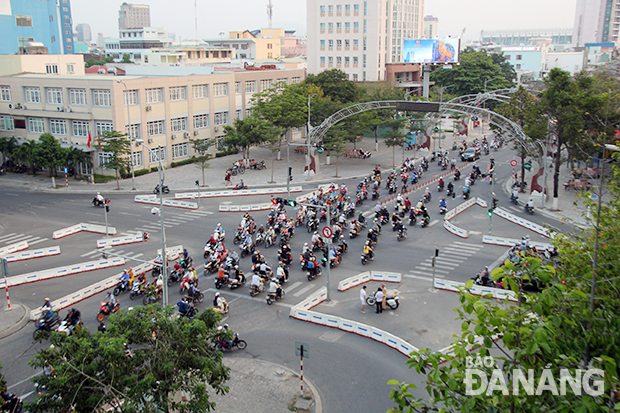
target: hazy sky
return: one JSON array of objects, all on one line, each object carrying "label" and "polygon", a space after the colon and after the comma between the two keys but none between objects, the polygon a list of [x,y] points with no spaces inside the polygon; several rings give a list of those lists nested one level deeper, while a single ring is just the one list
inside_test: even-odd
[{"label": "hazy sky", "polygon": [[[439,35],[459,35],[466,28],[464,39],[469,40],[478,39],[481,30],[529,28],[561,28],[573,26],[576,0],[426,0],[424,14],[439,17]],[[215,38],[222,32],[267,27],[268,21],[266,11],[268,0],[141,0],[132,3],[151,5],[151,24],[156,27],[161,27],[186,39],[195,39],[194,1],[198,2],[198,38]],[[81,23],[90,23],[94,40],[100,31],[107,37],[118,37],[118,10],[123,1],[81,0],[71,0],[74,25]],[[306,19],[306,0],[271,0],[274,6],[273,19],[273,27],[280,27],[297,30],[299,35],[305,35]],[[351,3],[360,2],[364,0],[351,0]]]}]

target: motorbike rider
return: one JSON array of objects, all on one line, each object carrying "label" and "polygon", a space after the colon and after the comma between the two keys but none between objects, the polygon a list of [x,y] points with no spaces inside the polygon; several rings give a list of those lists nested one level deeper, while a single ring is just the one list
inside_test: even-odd
[{"label": "motorbike rider", "polygon": [[52,306],[49,298],[45,298],[45,301],[43,305],[42,304],[42,309],[45,309],[46,307],[50,309],[52,309]]},{"label": "motorbike rider", "polygon": [[72,334],[76,326],[80,323],[81,319],[81,315],[80,311],[74,308],[71,308],[64,320],[65,321],[67,322],[67,326],[69,329]]},{"label": "motorbike rider", "polygon": [[122,290],[126,290],[128,288],[129,284],[130,277],[128,272],[126,271],[128,270],[124,270],[119,280],[122,284],[121,283],[121,288]]},{"label": "motorbike rider", "polygon": [[443,190],[444,186],[444,183],[443,178],[440,178],[438,182],[438,186]]},{"label": "motorbike rider", "polygon": [[454,186],[452,182],[449,182],[447,186],[447,188],[448,194],[452,194],[454,190]]},{"label": "motorbike rider", "polygon": [[260,256],[259,255],[260,251],[254,251],[253,255],[251,260],[253,265],[258,265],[260,260]]},{"label": "motorbike rider", "polygon": [[103,204],[105,200],[103,196],[99,193],[101,192],[97,192],[95,199],[97,200],[97,204]]},{"label": "motorbike rider", "polygon": [[278,282],[276,278],[272,278],[270,284],[269,289],[269,293],[271,294],[275,294],[277,298],[282,298],[282,289]]},{"label": "motorbike rider", "polygon": [[373,245],[376,244],[377,240],[378,240],[376,232],[373,228],[371,228],[368,233],[367,238]]},{"label": "motorbike rider", "polygon": [[322,248],[322,239],[320,235],[319,235],[317,231],[315,231],[312,237],[312,243],[319,248]]},{"label": "motorbike rider", "polygon": [[360,224],[361,225],[365,227],[367,225],[367,221],[363,214],[364,213],[360,211],[359,215],[358,216],[358,220],[357,220]]},{"label": "motorbike rider", "polygon": [[446,199],[442,197],[441,202],[440,200],[439,207],[440,209],[443,208],[447,209],[447,204],[445,200]]},{"label": "motorbike rider", "polygon": [[116,299],[112,293],[108,291],[106,296],[103,302],[107,304],[108,311],[111,312],[114,307],[116,304]]},{"label": "motorbike rider", "polygon": [[338,245],[342,253],[343,251],[343,254],[346,250],[348,246],[345,240],[345,239],[344,235],[340,235],[339,239],[338,240]]},{"label": "motorbike rider", "polygon": [[488,266],[485,266],[485,268],[482,272],[481,275],[481,279],[482,285],[486,285],[489,281],[490,277],[490,272]]},{"label": "motorbike rider", "polygon": [[511,195],[511,201],[513,200],[517,200],[518,198],[518,190],[516,189],[514,189]]},{"label": "motorbike rider", "polygon": [[426,187],[424,195],[424,196],[429,202],[431,199],[431,192],[429,188],[427,187]]},{"label": "motorbike rider", "polygon": [[225,299],[221,296],[219,292],[216,292],[214,298],[213,303],[214,311],[218,312],[222,314],[227,313],[228,311],[228,304]]},{"label": "motorbike rider", "polygon": [[399,216],[395,213],[393,213],[392,216],[391,220],[393,225],[398,225],[401,221]]},{"label": "motorbike rider", "polygon": [[404,202],[405,210],[407,211],[411,209],[411,202],[408,197],[406,197]]},{"label": "motorbike rider", "polygon": [[190,304],[186,298],[182,298],[177,304],[178,309],[179,313],[183,316],[188,316],[190,311]]},{"label": "motorbike rider", "polygon": [[312,276],[312,277],[316,277],[318,274],[319,269],[314,256],[311,256],[307,263],[307,266],[309,271]]},{"label": "motorbike rider", "polygon": [[262,291],[263,287],[263,281],[259,274],[255,273],[254,273],[252,277],[252,279],[251,286],[256,288],[258,291]]},{"label": "motorbike rider", "polygon": [[285,281],[287,281],[288,277],[287,272],[285,266],[281,260],[276,271],[276,275],[277,279]]},{"label": "motorbike rider", "polygon": [[529,198],[529,199],[526,205],[526,209],[529,211],[533,210],[534,208],[534,202],[532,198]]},{"label": "motorbike rider", "polygon": [[364,246],[363,253],[367,256],[369,260],[373,260],[374,258],[374,254],[373,249],[370,244],[369,240],[367,240]]},{"label": "motorbike rider", "polygon": [[460,179],[461,173],[459,169],[457,169],[454,174],[454,176],[456,180]]},{"label": "motorbike rider", "polygon": [[267,271],[271,271],[271,267],[268,266],[264,260],[260,263],[259,272],[262,277],[266,277]]}]

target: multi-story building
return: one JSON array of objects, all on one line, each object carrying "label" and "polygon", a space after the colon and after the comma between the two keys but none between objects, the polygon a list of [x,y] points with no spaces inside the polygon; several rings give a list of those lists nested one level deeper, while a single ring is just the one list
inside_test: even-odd
[{"label": "multi-story building", "polygon": [[576,5],[575,17],[573,31],[573,44],[579,47],[583,47],[587,43],[602,43],[613,42],[618,46],[618,38],[620,30],[620,0],[577,0]]},{"label": "multi-story building", "polygon": [[430,39],[434,38],[438,36],[438,23],[439,19],[438,18],[431,15],[428,15],[424,17],[424,37]]},{"label": "multi-story building", "polygon": [[[251,111],[250,100],[254,94],[279,82],[294,83],[302,81],[306,75],[303,69],[290,70],[242,70],[214,73],[209,75],[155,76],[111,76],[107,75],[59,76],[24,74],[0,78],[0,137],[17,137],[19,142],[30,139],[37,140],[42,133],[48,132],[56,137],[66,146],[75,146],[93,152],[95,169],[101,174],[100,165],[104,164],[110,155],[97,149],[97,136],[104,131],[126,131],[134,138],[138,138],[160,155],[164,165],[193,156],[190,139],[216,139],[215,152],[223,135],[223,126],[232,124],[234,119],[247,117]],[[133,157],[134,166],[138,169],[156,166],[156,162],[144,148],[135,145]],[[292,131],[292,137],[301,137],[302,129]],[[92,140],[91,148],[86,148],[90,136]]]},{"label": "multi-story building", "polygon": [[59,55],[38,54],[36,55],[0,55],[0,76],[7,76],[24,73],[33,73],[55,75],[70,75],[79,76],[85,74],[84,60],[84,56],[79,54]]},{"label": "multi-story building", "polygon": [[81,24],[76,25],[75,30],[77,37],[77,41],[80,42],[86,42],[84,43],[90,44],[92,37],[90,25],[85,23],[81,23]]},{"label": "multi-story building", "polygon": [[119,30],[135,28],[150,27],[150,6],[146,5],[133,4],[123,3],[120,8],[119,13]]},{"label": "multi-story building", "polygon": [[119,29],[119,37],[120,49],[147,49],[155,47],[165,47],[170,45],[172,41],[167,32],[163,28],[147,27],[142,27],[138,28]]},{"label": "multi-story building", "polygon": [[0,36],[0,54],[24,53],[30,44],[42,44],[50,54],[70,54],[74,53],[70,0],[1,0],[0,5],[0,27],[2,27],[2,36]]},{"label": "multi-story building", "polygon": [[549,39],[550,44],[561,45],[570,45],[574,37],[572,28],[549,28],[547,29],[524,29],[502,30],[485,30],[481,31],[480,41],[482,44],[508,46],[523,46],[534,45],[540,42],[541,39]]},{"label": "multi-story building", "polygon": [[374,81],[386,79],[386,63],[402,62],[403,40],[408,39],[421,38],[423,34],[423,0],[308,0],[307,5],[307,31],[308,71],[315,74],[325,70],[337,68],[348,74],[349,78],[355,81]]}]

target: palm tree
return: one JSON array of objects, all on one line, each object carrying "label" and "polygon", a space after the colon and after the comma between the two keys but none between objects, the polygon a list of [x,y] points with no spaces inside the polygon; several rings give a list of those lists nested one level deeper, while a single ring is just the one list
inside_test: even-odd
[{"label": "palm tree", "polygon": [[20,163],[25,163],[30,169],[33,175],[36,175],[36,170],[34,149],[37,144],[34,140],[28,140],[17,147],[14,151],[14,155]]},{"label": "palm tree", "polygon": [[15,137],[5,138],[0,139],[0,151],[3,156],[3,162],[6,162],[7,158],[11,160],[13,153],[17,147],[17,141]]},{"label": "palm tree", "polygon": [[78,148],[73,147],[68,151],[67,162],[67,167],[73,167],[76,173],[75,172],[76,177],[81,177],[81,172],[80,163],[88,166],[92,166],[92,160],[91,155]]}]

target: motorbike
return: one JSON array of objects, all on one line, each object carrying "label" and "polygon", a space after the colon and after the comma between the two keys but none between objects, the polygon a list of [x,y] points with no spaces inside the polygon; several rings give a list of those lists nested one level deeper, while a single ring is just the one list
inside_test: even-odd
[{"label": "motorbike", "polygon": [[258,246],[265,242],[265,234],[264,232],[262,233],[258,233],[256,236],[256,238],[254,244]]},{"label": "motorbike", "polygon": [[[239,339],[238,333],[237,335],[236,332],[232,341],[232,347],[236,347],[240,349],[245,349],[247,345],[246,341]],[[216,344],[216,350],[221,351],[230,349],[227,341],[223,340],[219,341]]]},{"label": "motorbike", "polygon": [[425,204],[430,202],[431,200],[431,195],[430,193],[428,194],[424,194],[423,199]]},{"label": "motorbike", "polygon": [[[166,185],[161,185],[161,192],[165,194],[168,194],[170,191],[168,186]],[[157,184],[153,191],[154,194],[159,194],[160,192],[160,184]]]},{"label": "motorbike", "polygon": [[252,255],[255,250],[255,248],[254,244],[249,244],[248,246],[248,243],[244,242],[244,243],[240,245],[241,252],[240,254],[241,258],[243,258],[248,255]]},{"label": "motorbike", "polygon": [[214,280],[215,288],[217,289],[221,289],[223,285],[224,286],[228,284],[228,277],[215,277]]},{"label": "motorbike", "polygon": [[308,281],[312,281],[315,278],[321,275],[321,269],[317,262],[316,264],[315,262],[316,266],[315,268],[317,269],[316,273],[309,270],[307,270],[307,273],[306,273]]},{"label": "motorbike", "polygon": [[313,218],[309,219],[306,225],[307,227],[308,233],[312,233],[312,232],[316,231],[316,230],[318,226],[318,222],[316,218]]},{"label": "motorbike", "polygon": [[428,216],[423,218],[421,223],[421,227],[424,228],[428,226],[430,222],[430,216],[429,218]]},{"label": "motorbike", "polygon": [[484,281],[481,272],[474,277],[470,279],[474,280],[474,284],[477,285],[481,286],[488,287],[498,288],[498,285],[489,277],[485,280]]},{"label": "motorbike", "polygon": [[248,189],[248,186],[244,184],[239,183],[232,188],[234,190],[243,190]]},{"label": "motorbike", "polygon": [[379,192],[377,191],[373,191],[372,194],[372,200],[375,200],[379,198]]},{"label": "motorbike", "polygon": [[[399,303],[398,290],[394,290],[394,292],[391,297],[387,297],[386,303],[388,308],[392,309],[396,309],[399,307]],[[366,303],[370,306],[372,306],[376,304],[376,300],[374,296],[375,295],[368,295],[366,299]]]},{"label": "motorbike", "polygon": [[209,274],[217,272],[219,266],[221,262],[217,259],[213,260],[210,260],[205,262],[204,267],[204,275],[207,276]]},{"label": "motorbike", "polygon": [[513,193],[510,198],[510,200],[513,204],[518,205],[518,196],[515,196]]},{"label": "motorbike", "polygon": [[152,277],[156,277],[160,275],[161,273],[161,267],[158,265],[154,265],[151,272]]},{"label": "motorbike", "polygon": [[111,313],[117,314],[120,308],[119,302],[117,301],[111,310],[108,306],[106,302],[102,302],[100,308],[99,312],[97,316],[97,321],[103,321],[105,317]]},{"label": "motorbike", "polygon": [[120,294],[124,292],[129,291],[129,282],[127,282],[119,281],[113,291],[113,293],[115,296],[119,296]]},{"label": "motorbike", "polygon": [[442,183],[443,184],[438,184],[438,192],[442,192],[444,189],[444,184]]},{"label": "motorbike", "polygon": [[409,224],[410,226],[414,226],[415,225],[417,221],[415,213],[410,213],[409,218]]},{"label": "motorbike", "polygon": [[104,207],[105,205],[105,201],[103,201],[96,198],[98,197],[94,197],[92,203],[93,206],[98,207]]},{"label": "motorbike", "polygon": [[264,160],[261,161],[261,162],[250,165],[250,169],[254,169],[259,170],[265,169],[266,167]]},{"label": "motorbike", "polygon": [[370,261],[371,261],[369,254],[366,254],[362,253],[361,256],[361,261],[362,265],[364,265]]},{"label": "motorbike", "polygon": [[470,193],[470,188],[467,186],[466,185],[463,189],[463,197],[466,201],[469,197]]},{"label": "motorbike", "polygon": [[250,285],[249,290],[250,288],[250,296],[253,297],[264,291],[264,285],[258,286],[254,285]]},{"label": "motorbike", "polygon": [[267,235],[265,238],[265,247],[268,248],[274,245],[275,240],[273,236],[271,235]]},{"label": "motorbike", "polygon": [[401,229],[398,230],[397,235],[397,239],[399,242],[407,238],[407,230],[405,226],[402,226]]},{"label": "motorbike", "polygon": [[277,294],[278,293],[268,293],[266,300],[267,304],[270,305],[274,302],[278,300],[283,300],[285,293],[283,289],[281,289],[281,293],[279,297]]},{"label": "motorbike", "polygon": [[23,403],[21,399],[14,394],[9,393],[7,396],[7,400],[4,405],[0,406],[0,410],[12,413],[21,413],[23,408]]},{"label": "motorbike", "polygon": [[182,277],[182,273],[180,271],[178,272],[173,270],[170,273],[167,280],[167,284],[168,286],[172,286],[172,284],[180,281]]},{"label": "motorbike", "polygon": [[181,284],[179,292],[182,295],[184,295],[189,289],[190,284],[193,284],[195,281],[195,285],[197,288],[198,284],[198,280],[197,279],[194,281],[188,278],[184,277],[181,282]]},{"label": "motorbike", "polygon": [[195,294],[192,296],[187,295],[186,297],[190,299],[194,304],[198,303],[202,303],[204,299],[204,294],[198,290],[196,290]]},{"label": "motorbike", "polygon": [[459,170],[457,170],[454,174],[454,181],[458,181],[460,178],[461,174]]},{"label": "motorbike", "polygon": [[395,231],[398,229],[398,224],[401,222],[399,221],[392,221],[392,230]]},{"label": "motorbike", "polygon": [[47,333],[55,330],[56,327],[60,325],[60,319],[55,315],[52,319],[46,322],[42,317],[37,322],[35,330],[33,333],[33,339],[38,340],[41,338]]},{"label": "motorbike", "polygon": [[441,206],[439,208],[439,213],[442,215],[446,213],[447,211],[447,207]]},{"label": "motorbike", "polygon": [[133,300],[137,297],[144,294],[145,292],[146,291],[142,288],[142,284],[139,284],[136,282],[135,281],[130,292],[130,299]]},{"label": "motorbike", "polygon": [[148,287],[142,302],[145,306],[146,305],[152,304],[156,302],[161,298],[161,294],[157,292],[155,287],[151,286],[149,287]]},{"label": "motorbike", "polygon": [[233,290],[244,285],[246,280],[244,275],[242,271],[239,271],[239,277],[241,279],[235,278],[229,278],[228,285],[229,285],[229,289]]},{"label": "motorbike", "polygon": [[179,263],[180,265],[183,269],[187,269],[192,266],[193,262],[193,260],[192,258],[188,256],[187,259],[183,258],[182,257]]},{"label": "motorbike", "polygon": [[524,211],[529,214],[532,215],[534,214],[534,207],[531,207],[526,204],[524,207]]},{"label": "motorbike", "polygon": [[454,190],[449,188],[447,192],[447,196],[450,197],[454,197]]}]

